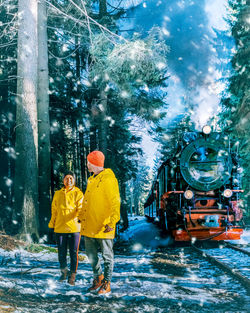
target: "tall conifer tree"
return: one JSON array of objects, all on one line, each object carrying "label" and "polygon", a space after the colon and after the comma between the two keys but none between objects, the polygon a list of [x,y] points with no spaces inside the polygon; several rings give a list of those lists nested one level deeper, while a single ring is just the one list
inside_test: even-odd
[{"label": "tall conifer tree", "polygon": [[[250,2],[247,0],[242,0],[238,1],[234,0],[230,0],[229,3],[231,15],[229,20],[230,20],[232,35],[235,38],[236,52],[231,61],[233,69],[229,87],[229,97],[223,99],[224,110],[221,122],[225,129],[226,129],[233,133],[238,140],[237,144],[238,146],[240,159],[244,170],[243,175],[243,188],[245,189],[246,207],[250,208],[250,190],[249,186],[250,176],[250,111],[250,87],[249,83],[250,71],[250,52],[249,48],[250,44],[249,28]],[[248,215],[250,215],[250,211],[248,210]]]},{"label": "tall conifer tree", "polygon": [[37,48],[38,44],[37,29],[37,0],[20,0],[18,4],[18,14],[19,18],[18,31],[18,69],[17,74],[18,78],[17,83],[17,103],[16,124],[15,128],[16,134],[16,150],[15,187],[15,212],[17,221],[22,229],[18,232],[26,238],[30,236],[34,239],[38,238],[37,226],[38,224],[38,138],[37,113]]}]

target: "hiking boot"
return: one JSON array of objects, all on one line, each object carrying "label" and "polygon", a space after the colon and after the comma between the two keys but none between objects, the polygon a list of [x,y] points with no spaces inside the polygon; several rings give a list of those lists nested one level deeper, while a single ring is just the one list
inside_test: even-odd
[{"label": "hiking boot", "polygon": [[101,287],[98,292],[98,294],[106,294],[110,292],[111,292],[110,281],[104,280],[103,279]]},{"label": "hiking boot", "polygon": [[75,285],[76,273],[72,272],[70,272],[70,274],[68,278],[68,283],[73,286]]},{"label": "hiking boot", "polygon": [[103,274],[100,275],[94,278],[92,285],[88,290],[89,291],[93,291],[97,289],[102,285],[102,281],[104,278]]},{"label": "hiking boot", "polygon": [[61,275],[59,279],[60,282],[62,282],[67,279],[68,273],[68,269],[66,268],[62,269],[61,270]]}]

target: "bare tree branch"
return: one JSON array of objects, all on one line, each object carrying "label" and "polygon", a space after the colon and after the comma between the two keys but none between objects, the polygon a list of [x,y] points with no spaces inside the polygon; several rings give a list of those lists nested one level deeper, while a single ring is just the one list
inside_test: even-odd
[{"label": "bare tree branch", "polygon": [[[84,11],[77,5],[71,0],[69,0],[75,7],[76,8],[85,15],[86,18],[94,24],[98,26],[102,31],[106,32],[112,36],[113,37],[115,37],[123,41],[128,42],[125,38],[114,33],[104,26],[99,23],[88,15],[85,7],[85,11]],[[61,10],[52,4],[47,0],[45,1],[52,7],[63,15],[81,25],[85,27],[87,26],[80,20],[73,17],[72,16],[65,13]]]}]

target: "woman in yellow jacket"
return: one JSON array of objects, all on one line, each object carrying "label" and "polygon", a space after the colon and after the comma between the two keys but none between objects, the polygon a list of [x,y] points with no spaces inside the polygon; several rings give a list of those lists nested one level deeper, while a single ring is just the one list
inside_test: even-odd
[{"label": "woman in yellow jacket", "polygon": [[[49,228],[54,229],[56,236],[56,240],[58,247],[58,257],[60,265],[61,273],[60,281],[64,281],[68,278],[68,283],[75,286],[75,280],[78,263],[78,253],[80,241],[80,226],[78,219],[79,212],[82,208],[83,194],[79,188],[75,186],[75,175],[71,172],[67,172],[64,176],[63,182],[65,187],[55,192],[52,203],[52,215],[49,224]],[[70,272],[68,271],[67,262],[67,252],[69,246],[70,260]]]},{"label": "woman in yellow jacket", "polygon": [[[83,207],[78,219],[81,221],[81,234],[84,235],[86,253],[91,264],[94,276],[93,284],[89,289],[89,291],[93,291],[99,289],[98,294],[103,294],[111,291],[110,285],[113,269],[113,261],[114,257],[113,252],[113,240],[115,236],[116,223],[120,220],[120,199],[118,183],[116,177],[111,169],[104,169],[104,154],[99,151],[92,151],[87,157],[87,164],[89,172],[93,172],[93,175],[88,179],[87,188],[84,196]],[[102,270],[98,256],[98,248],[100,248],[104,262],[104,276]]]}]

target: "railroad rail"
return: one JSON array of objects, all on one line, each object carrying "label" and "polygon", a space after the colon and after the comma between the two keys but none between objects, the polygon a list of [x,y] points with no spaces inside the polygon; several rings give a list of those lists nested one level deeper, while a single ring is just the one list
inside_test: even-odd
[{"label": "railroad rail", "polygon": [[[228,265],[220,261],[215,257],[208,254],[201,249],[197,247],[193,244],[191,244],[191,247],[210,262],[211,263],[212,263],[219,267],[227,273],[238,280],[247,290],[250,290],[250,279],[244,276],[234,269],[229,267]],[[227,244],[225,245],[228,246],[228,247],[249,255],[249,251],[247,251],[237,247],[230,247],[233,245]]]},{"label": "railroad rail", "polygon": [[250,255],[250,251],[245,250],[229,243],[224,242],[226,243],[223,244],[227,247],[243,253],[248,255],[249,257]]}]

